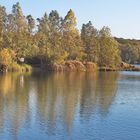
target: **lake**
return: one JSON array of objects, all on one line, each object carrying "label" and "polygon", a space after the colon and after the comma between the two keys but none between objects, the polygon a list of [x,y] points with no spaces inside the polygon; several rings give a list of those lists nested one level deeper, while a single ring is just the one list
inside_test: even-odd
[{"label": "lake", "polygon": [[78,73],[57,73],[41,74],[37,73],[33,74],[20,74],[16,73],[8,74],[1,74],[0,77],[0,140],[140,140],[140,72],[116,72]]}]

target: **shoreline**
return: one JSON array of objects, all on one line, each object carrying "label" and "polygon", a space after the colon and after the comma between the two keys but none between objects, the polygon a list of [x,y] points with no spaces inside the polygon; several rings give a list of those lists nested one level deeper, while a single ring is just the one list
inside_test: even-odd
[{"label": "shoreline", "polygon": [[107,72],[112,71],[138,71],[138,72],[140,71],[140,67],[136,66],[132,64],[127,64],[129,63],[122,62],[118,68],[104,67],[100,67],[95,64],[96,63],[90,62],[85,62],[83,63],[79,61],[74,61],[76,60],[68,62],[65,64],[59,64],[47,65],[47,66],[43,68],[39,67],[35,67],[33,66],[32,68],[34,72],[43,72],[41,71],[46,72],[46,71],[53,72],[92,72],[105,71]]},{"label": "shoreline", "polygon": [[25,64],[21,65],[18,64],[19,66],[18,70],[17,68],[5,69],[0,69],[0,72],[4,73],[11,72],[19,72],[23,73],[34,72],[90,72],[103,71],[107,71],[105,72],[110,71],[140,71],[140,67],[130,64],[123,62],[120,63],[118,67],[114,67],[113,69],[113,67],[105,66],[97,66],[97,64],[92,62],[82,62],[74,60],[69,60],[71,61],[66,61],[65,63],[61,64],[52,64],[43,66],[39,65],[36,66],[34,65]]}]

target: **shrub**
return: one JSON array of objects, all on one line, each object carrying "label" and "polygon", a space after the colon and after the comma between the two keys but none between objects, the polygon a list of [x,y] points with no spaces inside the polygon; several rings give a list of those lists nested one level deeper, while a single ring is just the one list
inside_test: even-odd
[{"label": "shrub", "polygon": [[23,71],[27,72],[31,72],[32,71],[32,67],[31,66],[27,64],[24,64],[22,65]]},{"label": "shrub", "polygon": [[8,68],[8,71],[15,72],[31,72],[32,71],[32,67],[31,66],[26,64],[20,65],[16,63],[12,63]]},{"label": "shrub", "polygon": [[0,51],[0,64],[6,66],[7,67],[14,61],[15,55],[14,51],[13,51],[9,49],[2,49],[4,50]]},{"label": "shrub", "polygon": [[16,63],[12,63],[8,68],[8,71],[13,71],[11,72],[15,71],[19,71],[20,69],[20,65]]}]

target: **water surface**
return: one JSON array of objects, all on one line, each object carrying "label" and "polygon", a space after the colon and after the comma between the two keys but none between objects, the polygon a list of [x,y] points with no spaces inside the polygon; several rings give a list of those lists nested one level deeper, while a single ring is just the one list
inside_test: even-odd
[{"label": "water surface", "polygon": [[140,73],[136,72],[101,72],[99,73],[64,73],[36,74],[3,74],[0,75],[0,140],[94,140],[140,140]]}]

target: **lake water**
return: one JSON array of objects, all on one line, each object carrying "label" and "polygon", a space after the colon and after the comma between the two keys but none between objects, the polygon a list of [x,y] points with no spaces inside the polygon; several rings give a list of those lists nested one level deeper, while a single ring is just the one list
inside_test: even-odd
[{"label": "lake water", "polygon": [[97,73],[63,73],[37,74],[25,74],[27,75],[12,73],[14,74],[1,74],[0,77],[0,140],[140,140],[140,72],[101,72]]}]

